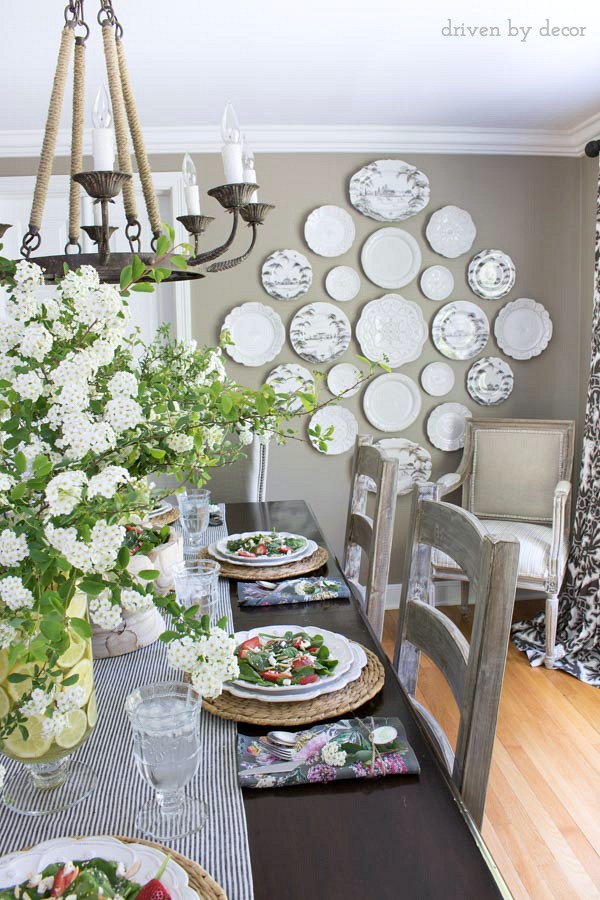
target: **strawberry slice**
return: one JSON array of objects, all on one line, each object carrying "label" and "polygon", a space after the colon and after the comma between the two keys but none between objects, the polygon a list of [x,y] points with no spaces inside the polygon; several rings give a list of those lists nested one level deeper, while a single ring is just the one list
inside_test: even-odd
[{"label": "strawberry slice", "polygon": [[171,857],[167,856],[163,862],[155,878],[152,879],[143,886],[136,896],[136,900],[171,900],[171,896],[160,880],[161,877]]},{"label": "strawberry slice", "polygon": [[263,679],[272,682],[280,684],[283,681],[284,677],[282,673],[275,670],[266,670],[259,673]]},{"label": "strawberry slice", "polygon": [[54,878],[54,882],[51,892],[51,897],[61,897],[79,874],[79,870],[76,866],[70,872],[65,872],[65,866],[63,865],[57,872]]},{"label": "strawberry slice", "polygon": [[288,554],[291,552],[289,547],[286,545],[281,545],[278,551],[282,554]]},{"label": "strawberry slice", "polygon": [[267,555],[267,548],[265,543],[262,542],[257,546],[256,551],[256,556],[260,556]]},{"label": "strawberry slice", "polygon": [[299,680],[299,684],[303,685],[307,684],[311,684],[317,682],[319,678],[318,674],[308,675],[302,676]]},{"label": "strawberry slice", "polygon": [[293,660],[292,665],[292,669],[300,668],[306,666],[311,666],[313,663],[313,659],[308,656],[301,656]]},{"label": "strawberry slice", "polygon": [[260,638],[256,636],[245,641],[241,644],[239,648],[238,653],[239,658],[244,659],[246,656],[249,650],[260,650]]},{"label": "strawberry slice", "polygon": [[236,554],[240,557],[247,558],[254,558],[258,555],[257,554],[249,551],[243,550],[238,550]]}]

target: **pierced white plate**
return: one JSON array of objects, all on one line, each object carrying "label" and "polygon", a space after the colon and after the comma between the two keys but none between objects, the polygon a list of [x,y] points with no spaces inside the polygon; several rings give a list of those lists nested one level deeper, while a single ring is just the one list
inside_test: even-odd
[{"label": "pierced white plate", "polygon": [[[240,562],[241,559],[243,565],[254,563],[254,558],[241,558],[233,551],[229,550],[227,546],[230,541],[250,538],[265,534],[267,532],[263,531],[253,531],[230,535],[216,542],[215,546],[217,551],[228,561]],[[304,545],[296,550],[282,557],[271,557],[268,561],[283,559],[288,562],[299,558],[305,551],[309,540],[302,535],[285,531],[278,531],[277,534],[287,539],[290,538],[301,539],[305,541]],[[264,557],[255,558],[260,562],[266,561]]]},{"label": "pierced white plate", "polygon": [[471,367],[467,375],[467,390],[471,397],[479,404],[489,406],[495,406],[506,400],[511,394],[514,384],[514,376],[511,368],[503,359],[496,357],[486,357],[476,361]]},{"label": "pierced white plate", "polygon": [[505,354],[517,360],[525,360],[540,355],[546,348],[553,334],[553,326],[548,312],[542,304],[528,298],[520,298],[505,305],[500,311],[494,323],[494,331],[498,345]]},{"label": "pierced white plate", "polygon": [[[162,852],[156,848],[134,843],[124,843],[108,836],[88,836],[77,839],[68,837],[51,839],[38,844],[30,849],[9,854],[0,858],[0,889],[7,888],[27,880],[32,873],[38,873],[51,864],[76,860],[88,860],[96,857],[115,862],[122,862],[126,870],[139,862],[139,868],[135,877],[137,882],[143,884],[153,879],[164,861],[168,851]],[[198,894],[189,886],[188,875],[172,858],[160,879],[171,896],[187,900],[198,900]]]},{"label": "pierced white plate", "polygon": [[[266,378],[266,382],[279,394],[290,395],[297,392],[301,392],[315,394],[315,379],[310,371],[304,367],[296,364],[281,364],[273,369]],[[297,412],[304,408],[300,399],[296,398],[288,404],[283,399],[276,404],[291,412]]]},{"label": "pierced white plate", "polygon": [[502,251],[490,249],[481,251],[474,256],[469,264],[467,272],[467,281],[472,291],[480,297],[494,300],[502,298],[510,292],[514,286],[516,278],[516,271],[514,263],[510,256]]},{"label": "pierced white plate", "polygon": [[398,460],[399,465],[398,470],[397,492],[400,496],[411,492],[414,484],[428,481],[432,470],[432,460],[429,451],[419,444],[403,438],[389,438],[377,440],[376,445],[386,451],[392,456]]},{"label": "pierced white plate", "polygon": [[304,255],[294,250],[287,249],[274,252],[266,259],[262,267],[262,283],[266,291],[275,298],[287,301],[295,299],[308,291],[312,283],[312,268],[310,263]]},{"label": "pierced white plate", "polygon": [[325,286],[328,294],[335,300],[341,302],[346,302],[350,301],[356,297],[360,289],[360,275],[355,269],[349,266],[337,266],[330,270],[326,277]]},{"label": "pierced white plate", "polygon": [[421,276],[420,283],[421,291],[428,299],[436,301],[442,301],[448,298],[454,289],[454,277],[451,272],[447,267],[440,265],[434,265],[425,269]]},{"label": "pierced white plate", "polygon": [[363,399],[363,405],[365,416],[372,425],[379,430],[389,432],[402,430],[410,426],[418,417],[421,407],[421,396],[417,385],[414,380],[405,375],[397,373],[387,373],[376,378],[371,382],[365,392]]},{"label": "pierced white plate", "polygon": [[465,210],[449,204],[432,214],[426,229],[426,237],[434,251],[448,258],[455,258],[469,251],[472,246],[476,236],[476,227],[470,214]]},{"label": "pierced white plate", "polygon": [[415,167],[401,160],[385,159],[375,161],[362,168],[352,176],[349,188],[350,201],[359,212],[375,220],[384,222],[401,221],[419,213],[428,205],[430,197],[430,187],[428,177]]},{"label": "pierced white plate", "polygon": [[306,241],[311,250],[322,256],[331,257],[342,255],[350,249],[355,239],[355,227],[351,215],[343,208],[333,205],[325,205],[312,211],[306,221],[304,231]]},{"label": "pierced white plate", "polygon": [[356,327],[356,336],[360,344],[363,355],[373,362],[384,362],[392,369],[419,358],[428,334],[428,330],[421,308],[417,303],[408,300],[397,294],[389,294],[365,304]]},{"label": "pierced white plate", "polygon": [[372,234],[364,243],[361,253],[361,262],[364,272],[371,281],[377,285],[387,289],[399,288],[408,284],[417,276],[421,263],[421,251],[415,238],[404,229],[393,228],[382,228]]},{"label": "pierced white plate", "polygon": [[291,562],[297,562],[310,556],[317,550],[317,543],[311,540],[307,540],[306,546],[297,552],[293,559],[288,556],[267,558],[263,557],[250,558],[234,557],[225,556],[218,548],[218,541],[208,546],[209,554],[220,562],[224,562],[230,565],[249,566],[260,568],[285,565]]},{"label": "pierced white plate", "polygon": [[421,373],[421,384],[424,390],[431,396],[443,396],[449,393],[455,385],[455,376],[453,370],[447,363],[441,362],[434,362],[427,365]]},{"label": "pierced white plate", "polygon": [[464,444],[465,421],[472,416],[471,411],[462,403],[442,403],[434,409],[429,416],[427,423],[427,434],[430,441],[437,448],[444,451],[452,451],[462,448]]},{"label": "pierced white plate", "polygon": [[321,451],[318,445],[317,439],[309,434],[309,438],[315,449],[328,455],[337,455],[353,449],[358,431],[358,423],[354,415],[345,407],[332,406],[323,408],[314,414],[309,423],[309,429],[313,429],[318,425],[321,429],[321,434],[325,433],[332,425],[334,430],[332,439],[328,442],[326,451]]},{"label": "pierced white plate", "polygon": [[226,317],[222,327],[229,330],[233,345],[226,345],[226,352],[237,362],[247,366],[259,366],[274,359],[282,348],[285,338],[285,330],[280,316],[268,306],[257,302],[247,302],[233,309]]},{"label": "pierced white plate", "polygon": [[469,301],[452,301],[441,308],[434,318],[432,325],[432,340],[439,351],[448,358],[459,360],[471,359],[483,350],[489,340],[489,322],[486,315],[480,307]]},{"label": "pierced white plate", "polygon": [[360,384],[363,374],[360,369],[354,365],[349,363],[341,363],[331,368],[327,375],[327,385],[329,390],[333,395],[347,398],[355,395],[360,390]]},{"label": "pierced white plate", "polygon": [[298,355],[310,362],[319,363],[334,360],[343,354],[350,344],[351,334],[350,321],[344,312],[334,305],[324,302],[317,302],[302,307],[295,315],[290,326],[290,339],[292,346]]}]

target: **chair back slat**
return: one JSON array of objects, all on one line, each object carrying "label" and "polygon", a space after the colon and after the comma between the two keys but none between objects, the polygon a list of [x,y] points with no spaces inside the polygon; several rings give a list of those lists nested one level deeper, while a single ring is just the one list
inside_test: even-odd
[{"label": "chair back slat", "polygon": [[455,624],[436,608],[420,601],[414,600],[409,603],[406,615],[405,638],[419,650],[424,652],[442,673],[450,687],[459,708],[462,706],[465,693],[469,652],[469,644]]},{"label": "chair back slat", "polygon": [[367,554],[370,550],[373,542],[373,521],[368,516],[358,513],[353,513],[351,516],[350,539],[353,543],[361,547]]},{"label": "chair back slat", "polygon": [[475,586],[479,571],[481,543],[486,533],[474,515],[453,505],[446,503],[432,504],[425,501],[422,506],[419,522],[420,543],[430,546],[442,551],[455,560]]}]

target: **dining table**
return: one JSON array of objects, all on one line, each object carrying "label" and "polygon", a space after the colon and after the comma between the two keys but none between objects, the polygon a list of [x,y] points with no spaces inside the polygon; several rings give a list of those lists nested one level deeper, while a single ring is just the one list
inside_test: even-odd
[{"label": "dining table", "polygon": [[[237,632],[266,625],[314,626],[337,632],[375,652],[385,668],[385,683],[379,694],[352,713],[358,717],[400,717],[420,766],[420,775],[263,789],[244,789],[243,795],[256,900],[290,900],[359,898],[429,900],[456,898],[478,900],[511,896],[481,836],[427,736],[417,720],[407,696],[372,629],[360,602],[356,599],[253,607],[238,607],[235,580],[230,581],[234,626]],[[230,534],[275,529],[303,535],[329,550],[329,560],[319,574],[343,580],[341,569],[327,543],[312,510],[304,500],[279,500],[270,502],[226,504],[227,527]],[[264,734],[265,728],[239,723],[239,733],[252,736]]]}]

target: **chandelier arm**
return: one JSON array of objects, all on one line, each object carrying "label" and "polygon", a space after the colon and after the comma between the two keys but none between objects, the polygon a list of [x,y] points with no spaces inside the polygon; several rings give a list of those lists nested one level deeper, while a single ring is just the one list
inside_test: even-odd
[{"label": "chandelier arm", "polygon": [[79,245],[81,218],[81,211],[80,184],[71,177],[83,170],[83,138],[84,116],[85,64],[85,41],[78,36],[75,41],[74,58],[72,127],[70,196],[69,205],[69,245]]},{"label": "chandelier arm", "polygon": [[162,231],[161,218],[152,179],[152,175],[147,155],[142,131],[134,96],[122,41],[117,36],[116,43],[117,54],[124,101],[130,130],[145,201],[146,208],[153,236],[158,239]]},{"label": "chandelier arm", "polygon": [[[115,33],[113,25],[109,22],[104,22],[102,26],[102,32],[108,81],[111,98],[117,148],[119,168],[121,172],[132,175],[133,173],[129,150],[123,91],[120,75],[117,54]],[[128,179],[123,186],[123,195],[126,219],[131,224],[137,221],[137,210],[133,179]]]},{"label": "chandelier arm", "polygon": [[237,257],[213,263],[207,267],[207,272],[214,273],[224,271],[232,268],[243,262],[252,252],[256,243],[258,228],[257,223],[252,223],[250,227],[252,228],[252,237],[250,245],[244,254]]},{"label": "chandelier arm", "polygon": [[236,234],[239,220],[239,212],[237,208],[233,208],[232,211],[234,218],[231,232],[227,241],[218,247],[189,259],[188,258],[188,266],[197,266],[215,259],[222,255],[232,244]]},{"label": "chandelier arm", "polygon": [[40,241],[39,236],[52,167],[69,65],[75,37],[73,25],[67,25],[62,31],[58,57],[49,105],[48,112],[29,221],[29,229],[23,240],[21,252],[27,259],[31,252],[39,246]]}]

